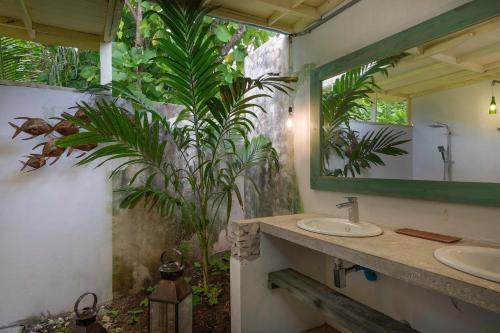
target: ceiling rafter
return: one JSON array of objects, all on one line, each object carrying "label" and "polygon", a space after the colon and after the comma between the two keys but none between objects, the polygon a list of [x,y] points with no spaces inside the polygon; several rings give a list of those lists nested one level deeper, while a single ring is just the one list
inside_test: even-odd
[{"label": "ceiling rafter", "polygon": [[320,19],[321,15],[320,15],[315,7],[309,6],[302,3],[297,4],[294,8],[293,4],[288,0],[254,0],[254,2],[263,4],[268,6],[278,11],[282,11],[286,12],[303,17],[307,17],[313,19]]},{"label": "ceiling rafter", "polygon": [[[36,30],[36,40],[41,43],[53,45],[68,46],[78,47],[84,49],[99,50],[99,45],[102,40],[102,36],[71,30],[51,26],[35,23],[33,23],[33,29]],[[0,24],[2,35],[14,38],[26,39],[27,36],[24,24],[21,19],[0,16]]]},{"label": "ceiling rafter", "polygon": [[[247,14],[243,14],[240,12],[232,10],[225,8],[217,8],[210,14],[216,17],[227,19],[231,19],[261,26],[267,26],[267,19],[252,15]],[[288,32],[292,31],[293,27],[291,25],[283,23],[278,21],[274,25],[273,27],[279,30]]]},{"label": "ceiling rafter", "polygon": [[343,0],[327,0],[317,8],[317,11],[321,14],[319,15],[324,15],[337,7],[342,3],[345,1]]},{"label": "ceiling rafter", "polygon": [[33,28],[33,24],[32,19],[27,8],[25,0],[19,0],[19,2],[21,9],[21,15],[24,26],[29,37],[29,38],[34,39],[36,38],[36,34],[34,29]]}]

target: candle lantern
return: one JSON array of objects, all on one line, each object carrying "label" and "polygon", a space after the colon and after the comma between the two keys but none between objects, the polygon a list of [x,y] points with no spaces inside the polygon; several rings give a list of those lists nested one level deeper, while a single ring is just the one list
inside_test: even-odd
[{"label": "candle lantern", "polygon": [[183,266],[175,261],[165,262],[165,258],[166,251],[161,255],[161,265],[159,269],[161,279],[149,296],[149,333],[192,333],[192,293],[191,286],[187,283],[183,277]]},{"label": "candle lantern", "polygon": [[[76,317],[76,325],[72,332],[73,333],[108,333],[106,329],[101,326],[97,321],[97,313],[98,315],[97,306],[97,298],[96,294],[92,293],[85,293],[79,297],[75,304],[74,309]],[[93,296],[93,305],[90,307],[85,307],[79,311],[79,306],[81,301],[88,296]]]}]

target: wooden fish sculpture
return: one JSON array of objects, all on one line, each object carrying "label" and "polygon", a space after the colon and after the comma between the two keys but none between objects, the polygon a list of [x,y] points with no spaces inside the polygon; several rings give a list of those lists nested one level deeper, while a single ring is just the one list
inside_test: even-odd
[{"label": "wooden fish sculpture", "polygon": [[88,152],[94,149],[99,145],[95,144],[83,144],[81,145],[75,146],[70,148],[67,155],[68,156],[75,150],[79,150],[83,152],[83,153],[75,157],[78,158],[79,158],[83,156]]},{"label": "wooden fish sculpture", "polygon": [[29,159],[25,161],[20,161],[23,165],[23,166],[20,171],[23,171],[26,167],[30,167],[33,168],[27,172],[30,172],[36,170],[42,167],[46,164],[46,160],[44,156],[39,154],[30,154],[32,155],[24,156],[25,157]]},{"label": "wooden fish sculpture", "polygon": [[49,118],[52,119],[60,120],[59,121],[53,128],[56,132],[64,136],[67,136],[79,133],[79,127],[74,124],[68,120],[60,118],[55,117]]},{"label": "wooden fish sculpture", "polygon": [[73,117],[85,122],[85,123],[89,123],[90,121],[90,119],[83,108],[79,106],[75,106],[68,109],[79,109],[74,113]]},{"label": "wooden fish sculpture", "polygon": [[44,120],[40,118],[21,117],[17,117],[14,119],[25,119],[26,121],[20,126],[10,122],[9,123],[12,127],[16,129],[16,131],[12,137],[13,139],[22,132],[26,133],[31,135],[31,137],[25,138],[22,140],[28,140],[36,137],[43,134],[47,135],[52,132],[53,128]]},{"label": "wooden fish sculpture", "polygon": [[42,152],[41,156],[42,155],[47,158],[54,158],[56,159],[49,164],[52,165],[58,161],[66,149],[67,148],[61,147],[56,145],[55,140],[51,139],[46,142],[41,143],[32,148],[34,149],[33,150],[37,148],[38,147],[43,145]]}]

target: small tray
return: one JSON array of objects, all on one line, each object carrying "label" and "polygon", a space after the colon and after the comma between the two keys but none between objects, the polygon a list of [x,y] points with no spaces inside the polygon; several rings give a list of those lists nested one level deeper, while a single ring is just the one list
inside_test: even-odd
[{"label": "small tray", "polygon": [[445,235],[429,232],[413,229],[407,228],[403,228],[399,229],[396,229],[395,232],[397,233],[406,235],[425,239],[435,241],[446,243],[452,243],[460,241],[462,239],[457,237]]}]

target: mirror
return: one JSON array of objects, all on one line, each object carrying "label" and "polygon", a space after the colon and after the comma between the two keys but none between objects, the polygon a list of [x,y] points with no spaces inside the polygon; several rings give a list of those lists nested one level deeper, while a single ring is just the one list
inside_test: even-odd
[{"label": "mirror", "polygon": [[404,50],[397,55],[367,62],[363,65],[346,70],[321,81],[320,151],[321,157],[320,175],[325,177],[424,180],[448,182],[477,182],[500,183],[500,114],[496,113],[493,95],[500,93],[500,68],[500,19],[496,18]]}]

